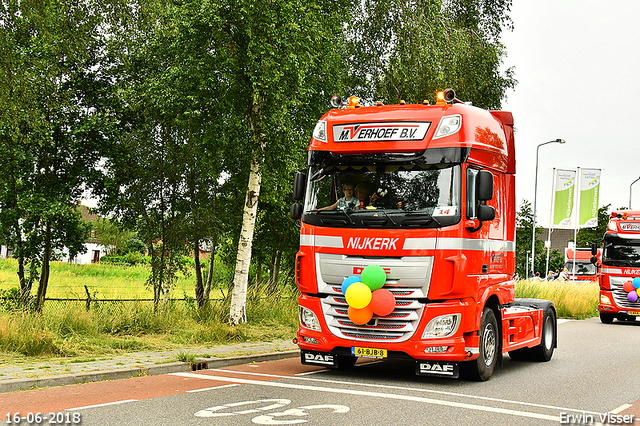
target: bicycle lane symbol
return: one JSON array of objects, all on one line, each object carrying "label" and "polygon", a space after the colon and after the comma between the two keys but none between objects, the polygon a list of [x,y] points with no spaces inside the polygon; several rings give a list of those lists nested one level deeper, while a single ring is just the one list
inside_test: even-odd
[{"label": "bicycle lane symbol", "polygon": [[[252,414],[278,409],[290,404],[292,402],[287,399],[261,399],[262,400],[236,402],[208,408],[194,413],[198,417],[225,417]],[[323,404],[321,405],[311,405],[288,409],[284,411],[258,415],[252,419],[252,423],[266,425],[280,425],[305,423],[309,421],[305,417],[309,416],[311,410],[328,409],[333,411],[333,413],[347,413],[351,408],[341,405]],[[258,407],[229,412],[240,407],[247,407],[253,405]]]}]

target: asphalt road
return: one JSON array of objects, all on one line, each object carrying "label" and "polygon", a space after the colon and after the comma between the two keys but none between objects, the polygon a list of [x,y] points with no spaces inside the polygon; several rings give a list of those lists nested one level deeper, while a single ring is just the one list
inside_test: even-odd
[{"label": "asphalt road", "polygon": [[595,318],[583,321],[570,321],[559,324],[559,345],[550,363],[537,363],[511,360],[507,357],[488,383],[414,376],[414,363],[389,360],[360,363],[351,371],[326,370],[302,365],[294,359],[209,370],[86,384],[0,395],[0,405],[5,423],[17,411],[24,418],[31,412],[32,422],[22,418],[20,424],[35,424],[34,413],[41,412],[49,420],[53,417],[57,424],[108,425],[235,425],[270,424],[345,425],[516,425],[589,424],[606,423],[605,413],[614,413],[608,422],[618,424],[624,421],[623,414],[640,413],[640,380],[634,379],[640,366],[640,322],[605,325]]}]

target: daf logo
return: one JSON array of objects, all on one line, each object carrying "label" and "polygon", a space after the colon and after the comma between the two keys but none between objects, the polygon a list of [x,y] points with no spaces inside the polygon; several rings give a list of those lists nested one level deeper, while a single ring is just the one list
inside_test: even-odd
[{"label": "daf logo", "polygon": [[453,365],[449,364],[442,365],[440,364],[420,363],[420,370],[423,371],[435,372],[446,373],[453,373]]},{"label": "daf logo", "polygon": [[334,359],[333,355],[327,354],[322,354],[304,353],[305,361],[313,363],[334,365]]}]

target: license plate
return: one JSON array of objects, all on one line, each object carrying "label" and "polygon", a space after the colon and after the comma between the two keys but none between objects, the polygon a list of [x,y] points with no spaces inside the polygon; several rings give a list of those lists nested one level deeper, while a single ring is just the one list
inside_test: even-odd
[{"label": "license plate", "polygon": [[640,311],[628,311],[628,315],[639,316],[640,316]]},{"label": "license plate", "polygon": [[351,353],[356,356],[360,357],[383,358],[387,358],[387,350],[385,349],[374,348],[358,347],[351,347]]}]

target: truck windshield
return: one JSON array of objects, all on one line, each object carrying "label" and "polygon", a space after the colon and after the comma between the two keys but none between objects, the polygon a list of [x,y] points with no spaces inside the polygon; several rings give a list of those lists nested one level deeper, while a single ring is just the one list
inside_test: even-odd
[{"label": "truck windshield", "polygon": [[627,239],[605,235],[602,263],[606,265],[615,266],[640,266],[640,240],[631,239]]},{"label": "truck windshield", "polygon": [[[326,217],[333,215],[338,216],[349,216],[349,222],[352,226],[359,216],[372,216],[385,218],[388,226],[436,226],[444,222],[448,224],[457,222],[460,217],[461,166],[457,164],[436,165],[420,164],[401,165],[337,166],[318,167],[314,166],[310,168],[304,209],[306,222],[314,222],[310,215]],[[410,215],[414,220],[404,220]],[[424,216],[424,220],[420,221],[419,216]]]},{"label": "truck windshield", "polygon": [[[596,275],[596,267],[594,264],[582,262],[576,262],[575,267],[575,275]],[[574,274],[573,265],[573,261],[567,261],[565,267],[569,273]]]}]

